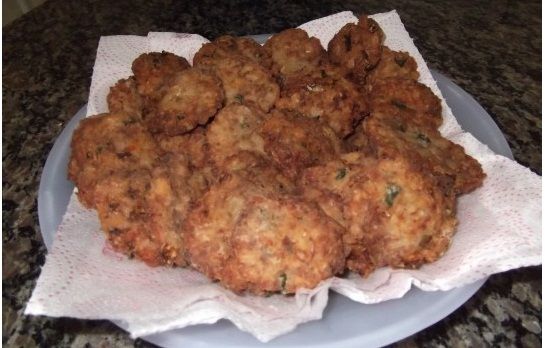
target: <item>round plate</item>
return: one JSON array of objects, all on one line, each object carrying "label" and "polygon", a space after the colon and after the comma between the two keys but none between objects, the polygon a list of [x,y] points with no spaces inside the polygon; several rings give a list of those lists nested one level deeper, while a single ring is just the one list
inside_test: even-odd
[{"label": "round plate", "polygon": [[[273,340],[266,345],[270,347],[364,347],[381,346],[392,343],[418,332],[444,318],[468,300],[482,285],[486,278],[470,285],[444,292],[426,292],[413,288],[403,298],[370,305],[356,303],[343,296],[332,292],[322,319],[303,324],[290,333]],[[51,247],[54,235],[66,209],[74,185],[66,179],[72,133],[80,120],[85,117],[86,110],[84,106],[69,122],[56,141],[47,159],[40,182],[38,201],[38,210],[41,232],[47,248]],[[462,128],[471,133],[495,152],[513,159],[512,153],[503,135],[487,112],[468,94],[444,76],[432,70],[433,76]],[[163,347],[230,347],[252,347],[258,345],[259,341],[249,334],[241,331],[228,321],[223,320],[211,325],[197,325],[144,337],[142,338]]]}]

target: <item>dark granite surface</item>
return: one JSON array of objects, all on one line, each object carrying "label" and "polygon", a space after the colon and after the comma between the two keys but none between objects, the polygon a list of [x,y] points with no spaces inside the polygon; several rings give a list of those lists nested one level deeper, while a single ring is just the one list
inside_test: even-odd
[{"label": "dark granite surface", "polygon": [[[539,1],[377,1],[335,1],[295,2],[282,0],[260,1],[234,1],[220,5],[213,1],[64,1],[50,0],[3,29],[3,154],[3,293],[3,345],[24,347],[45,346],[96,347],[151,346],[142,340],[133,341],[124,332],[108,322],[23,316],[23,311],[45,259],[45,251],[38,224],[36,199],[41,171],[49,150],[66,123],[86,101],[98,42],[100,35],[125,34],[145,35],[149,31],[173,31],[198,33],[210,38],[226,33],[239,35],[274,32],[323,16],[344,10],[373,13],[396,9],[430,67],[442,72],[467,91],[489,112],[506,136],[517,161],[541,175],[541,5]],[[530,267],[492,276],[475,296],[456,312],[437,324],[399,343],[401,347],[515,346],[538,347],[541,341],[541,267]]]}]

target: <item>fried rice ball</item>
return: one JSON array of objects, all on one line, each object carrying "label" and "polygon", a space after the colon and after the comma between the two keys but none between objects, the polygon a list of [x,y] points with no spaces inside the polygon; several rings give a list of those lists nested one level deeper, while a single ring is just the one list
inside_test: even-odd
[{"label": "fried rice ball", "polygon": [[261,45],[251,38],[245,37],[234,37],[229,35],[225,35],[219,37],[212,42],[204,44],[195,55],[193,61],[193,65],[198,65],[209,59],[222,59],[225,57],[233,57],[242,56],[262,66],[266,69],[270,69],[272,63],[270,55]]},{"label": "fried rice ball", "polygon": [[415,119],[416,123],[428,125],[437,128],[442,124],[442,108],[440,99],[436,96],[430,88],[425,85],[414,80],[391,78],[377,81],[373,85],[370,94],[370,102],[371,112],[390,113],[394,112],[408,119]]},{"label": "fried rice ball", "polygon": [[276,110],[273,111],[260,127],[258,132],[264,141],[263,149],[266,154],[283,172],[288,177],[293,179],[297,177],[300,171],[304,168],[326,162],[336,157],[341,151],[342,145],[340,140],[329,126],[317,120],[286,113]]},{"label": "fried rice ball", "polygon": [[190,66],[186,59],[169,52],[162,51],[161,53],[157,52],[146,53],[141,55],[134,60],[132,64],[132,69],[136,82],[138,93],[147,99],[153,100],[157,99],[157,93],[165,83],[169,81],[170,77],[174,74],[189,68]]},{"label": "fried rice ball", "polygon": [[343,239],[348,250],[347,268],[367,277],[374,269],[384,266],[403,268],[417,267],[424,263],[435,261],[445,252],[448,247],[456,225],[454,210],[455,196],[445,196],[438,187],[433,177],[414,168],[408,160],[402,157],[377,159],[373,157],[367,157],[360,153],[350,153],[324,165],[306,169],[301,180],[301,186],[305,191],[305,197],[318,202],[325,212],[346,228]]},{"label": "fried rice ball", "polygon": [[236,154],[241,151],[248,151],[263,155],[265,155],[263,138],[257,132],[258,128],[267,116],[256,107],[251,105],[235,104],[231,104],[222,109],[208,127],[206,136],[210,151],[211,158],[218,167],[222,167],[228,158]]},{"label": "fried rice ball", "polygon": [[96,207],[102,228],[106,235],[108,241],[115,250],[131,257],[136,257],[151,266],[167,265],[184,266],[185,262],[183,258],[183,242],[175,208],[176,198],[170,184],[169,177],[164,168],[157,166],[152,169],[126,170],[116,172],[100,180],[96,187]]},{"label": "fried rice ball", "polygon": [[368,114],[368,108],[366,97],[358,91],[357,87],[351,82],[343,78],[339,78],[325,77],[316,79],[309,77],[290,81],[282,90],[280,99],[275,103],[276,109],[291,111],[309,118],[315,118],[331,127],[341,139],[352,133],[356,124]]},{"label": "fried rice ball", "polygon": [[234,103],[244,103],[248,102],[255,103],[262,111],[266,112],[270,110],[279,96],[280,88],[273,78],[270,72],[257,63],[243,57],[225,57],[214,59],[207,59],[196,65],[215,73],[221,81],[225,94],[225,104],[228,105]]},{"label": "fried rice ball", "polygon": [[187,133],[199,125],[203,125],[207,123],[210,118],[214,116],[223,105],[224,95],[221,82],[215,75],[197,68],[190,68],[174,74],[171,79],[164,87],[158,102],[151,112],[145,116],[145,122],[152,133],[163,133],[172,136]]},{"label": "fried rice ball", "polygon": [[304,30],[296,28],[290,28],[274,35],[268,39],[264,46],[265,50],[269,53],[272,58],[272,70],[276,77],[285,78],[291,75],[305,75],[314,71],[327,60],[327,53],[321,45],[320,41],[314,37],[309,37]]},{"label": "fried rice ball", "polygon": [[321,281],[341,272],[344,267],[344,250],[342,242],[342,227],[329,218],[315,205],[304,202],[291,196],[281,196],[259,187],[233,174],[210,189],[192,212],[186,221],[187,228],[184,239],[190,264],[213,280],[217,280],[224,286],[236,292],[248,292],[256,294],[265,294],[276,292],[290,294],[301,288],[313,288]]},{"label": "fried rice ball", "polygon": [[357,83],[364,84],[368,72],[376,66],[380,60],[382,49],[382,43],[384,39],[384,35],[379,25],[372,19],[362,14],[360,17],[358,24],[348,23],[332,38],[328,45],[328,53],[330,61],[343,67],[350,71],[352,77]]},{"label": "fried rice ball", "polygon": [[366,85],[373,85],[377,80],[381,80],[391,78],[407,79],[417,81],[419,77],[418,68],[417,64],[414,58],[410,56],[407,52],[390,50],[387,46],[383,46],[380,61],[374,69],[370,71],[366,79]]},{"label": "fried rice ball", "polygon": [[119,80],[114,86],[110,88],[110,91],[107,97],[108,108],[111,113],[124,113],[141,118],[143,109],[143,103],[142,99],[138,93],[136,86],[136,82],[134,77],[130,77],[128,78]]},{"label": "fried rice ball", "polygon": [[482,185],[485,175],[479,162],[465,153],[463,147],[443,138],[437,129],[416,125],[401,118],[378,119],[370,116],[363,123],[363,131],[368,140],[369,147],[380,157],[395,157],[399,155],[409,159],[423,170],[433,174],[439,181],[444,192],[458,194],[468,193]]},{"label": "fried rice ball", "polygon": [[86,208],[95,208],[95,186],[100,179],[111,175],[117,171],[152,167],[160,152],[154,140],[148,132],[136,118],[123,113],[110,113],[84,118],[74,132],[71,144],[71,155],[68,170],[68,176],[76,185],[78,189],[78,198]]}]

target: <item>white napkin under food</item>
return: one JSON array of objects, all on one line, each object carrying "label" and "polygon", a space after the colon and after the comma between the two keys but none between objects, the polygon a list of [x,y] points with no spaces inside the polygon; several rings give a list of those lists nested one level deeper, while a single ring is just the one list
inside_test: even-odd
[{"label": "white napkin under food", "polygon": [[[113,252],[106,244],[95,212],[84,209],[73,194],[26,310],[27,314],[121,321],[133,337],[141,336],[201,323],[212,323],[224,318],[231,320],[239,329],[249,332],[263,342],[293,330],[298,324],[321,318],[328,299],[328,288],[359,302],[375,303],[401,297],[414,285],[426,291],[447,290],[467,284],[492,274],[512,269],[541,263],[541,178],[515,162],[493,153],[471,135],[462,131],[443,99],[444,124],[440,130],[449,139],[464,146],[469,154],[478,159],[487,175],[483,187],[459,199],[458,208],[459,225],[450,248],[440,260],[415,270],[379,269],[366,279],[353,274],[346,278],[330,278],[311,290],[302,290],[292,297],[277,295],[269,297],[239,296],[210,281],[198,272],[187,269],[151,268],[138,261],[130,260]],[[168,50],[192,61],[194,54],[206,40],[198,35],[170,33],[150,33],[147,37],[129,36],[102,37],[99,44],[87,110],[89,115],[107,111],[106,97],[109,89],[117,80],[131,75],[131,62],[143,52]],[[386,45],[395,50],[406,50],[416,59],[422,82],[443,98],[424,61],[409,36],[396,11],[371,16],[379,23],[386,35]],[[321,40],[324,46],[345,23],[358,21],[351,12],[343,12],[304,24],[300,27]]]}]

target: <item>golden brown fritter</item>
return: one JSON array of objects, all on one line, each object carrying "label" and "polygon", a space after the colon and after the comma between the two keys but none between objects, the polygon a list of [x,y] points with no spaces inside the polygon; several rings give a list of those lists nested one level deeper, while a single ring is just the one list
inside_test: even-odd
[{"label": "golden brown fritter", "polygon": [[259,130],[260,135],[264,141],[264,150],[267,155],[282,171],[287,176],[293,179],[297,177],[299,172],[304,168],[326,162],[336,157],[341,151],[341,143],[339,139],[331,128],[317,120],[284,113],[274,109],[270,116],[264,121]]},{"label": "golden brown fritter", "polygon": [[370,94],[370,100],[371,114],[375,111],[383,113],[392,113],[392,110],[398,109],[395,113],[401,114],[401,117],[408,119],[414,118],[416,123],[421,124],[426,124],[432,127],[438,128],[442,123],[442,109],[440,100],[429,87],[414,80],[391,78],[377,81],[373,84]]},{"label": "golden brown fritter", "polygon": [[102,228],[106,235],[108,241],[114,249],[131,257],[136,257],[151,266],[170,265],[185,266],[183,247],[183,242],[175,207],[176,197],[172,190],[167,172],[160,166],[156,166],[152,169],[126,170],[119,171],[101,179],[96,186],[96,207]]},{"label": "golden brown fritter", "polygon": [[315,118],[331,127],[341,139],[353,132],[355,126],[362,118],[368,114],[368,108],[366,97],[358,91],[357,87],[351,82],[341,77],[337,78],[328,77],[318,78],[307,77],[295,80],[291,80],[282,90],[280,99],[276,103],[276,108],[281,110],[292,111],[300,115],[310,118]]},{"label": "golden brown fritter", "polygon": [[197,127],[192,131],[182,135],[174,136],[170,136],[163,134],[158,134],[154,136],[159,146],[163,151],[172,153],[185,155],[188,159],[190,167],[195,170],[198,170],[203,168],[210,164],[210,155],[208,142],[206,136],[206,128],[202,127]]},{"label": "golden brown fritter", "polygon": [[151,136],[135,117],[122,113],[113,113],[94,116],[83,119],[74,133],[71,144],[71,156],[68,171],[69,179],[75,183],[78,189],[78,198],[87,207],[92,209],[95,205],[95,186],[100,179],[111,175],[117,171],[152,167],[154,162],[160,153],[154,140]]},{"label": "golden brown fritter", "polygon": [[264,155],[263,144],[263,139],[256,131],[267,116],[256,107],[247,105],[237,104],[231,104],[221,110],[207,129],[207,141],[209,145],[211,158],[218,167],[222,167],[226,160],[231,156],[236,154],[241,151],[249,151]]},{"label": "golden brown fritter", "polygon": [[138,92],[147,99],[156,100],[156,94],[160,89],[168,80],[174,74],[189,68],[190,66],[186,59],[171,53],[163,51],[162,53],[156,52],[146,53],[141,55],[132,62],[132,69],[136,82]]},{"label": "golden brown fritter", "polygon": [[370,116],[363,122],[363,131],[368,140],[369,147],[380,157],[395,157],[400,155],[408,159],[415,165],[420,166],[422,170],[433,174],[439,181],[443,190],[449,195],[451,191],[455,194],[467,193],[482,185],[485,175],[478,161],[467,155],[462,147],[442,137],[438,130],[434,128],[419,126],[400,118],[378,119]]},{"label": "golden brown fritter", "polygon": [[374,269],[382,266],[401,267],[417,267],[424,263],[434,261],[442,255],[447,249],[456,224],[454,213],[454,196],[445,196],[432,176],[414,169],[411,163],[402,157],[377,159],[358,153],[350,153],[324,165],[305,170],[300,184],[307,198],[319,203],[324,211],[346,228],[344,240],[348,252],[347,267],[367,277]]},{"label": "golden brown fritter", "polygon": [[271,55],[273,64],[272,67],[273,72],[277,77],[284,78],[294,75],[305,75],[314,71],[323,63],[327,60],[327,53],[321,45],[320,41],[314,37],[309,37],[304,30],[296,28],[290,28],[274,35],[268,39],[264,46],[265,50]]},{"label": "golden brown fritter", "polygon": [[255,62],[267,69],[270,69],[272,62],[270,56],[262,46],[253,39],[246,37],[234,37],[229,35],[225,35],[219,37],[212,42],[204,44],[195,55],[193,61],[193,65],[198,65],[209,59],[222,59],[226,57],[233,57],[242,56]]},{"label": "golden brown fritter", "polygon": [[228,176],[220,183],[211,188],[191,213],[186,222],[187,231],[184,236],[190,264],[213,280],[219,280],[222,285],[237,292],[246,291],[257,294],[265,294],[273,292],[292,293],[301,288],[313,288],[321,281],[341,272],[344,267],[344,251],[342,243],[342,228],[326,215],[316,206],[289,196],[280,196],[255,186],[237,176]]},{"label": "golden brown fritter", "polygon": [[257,63],[243,57],[222,57],[224,58],[207,59],[196,65],[215,73],[221,81],[225,94],[225,104],[228,105],[234,103],[244,103],[251,102],[256,104],[262,111],[267,112],[273,106],[279,95],[279,87],[273,78],[270,72]]},{"label": "golden brown fritter", "polygon": [[164,85],[157,103],[153,109],[149,113],[145,115],[145,122],[149,129],[154,133],[161,133],[173,136],[187,133],[199,125],[203,125],[207,123],[210,118],[214,116],[223,105],[224,95],[221,82],[215,75],[197,68],[190,68],[177,73],[173,75],[169,82]]},{"label": "golden brown fritter", "polygon": [[378,24],[373,20],[364,15],[359,18],[358,24],[347,23],[332,39],[328,45],[328,53],[330,61],[343,67],[351,72],[351,76],[357,83],[364,84],[365,78],[370,70],[374,68],[380,60],[384,35]]},{"label": "golden brown fritter", "polygon": [[110,88],[110,91],[107,97],[108,108],[111,113],[119,113],[117,112],[125,113],[131,116],[135,116],[141,119],[143,108],[143,103],[142,99],[138,93],[134,77],[130,77],[128,78],[119,80],[114,86]]},{"label": "golden brown fritter", "polygon": [[406,52],[400,51],[394,51],[383,45],[380,61],[374,69],[370,71],[366,79],[366,85],[373,85],[378,80],[382,80],[388,78],[396,78],[413,80],[417,81],[419,77],[418,68],[415,59]]}]

